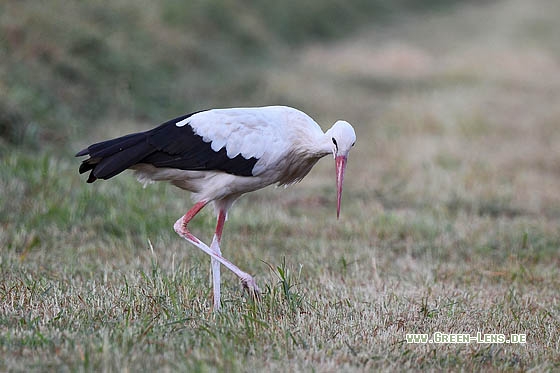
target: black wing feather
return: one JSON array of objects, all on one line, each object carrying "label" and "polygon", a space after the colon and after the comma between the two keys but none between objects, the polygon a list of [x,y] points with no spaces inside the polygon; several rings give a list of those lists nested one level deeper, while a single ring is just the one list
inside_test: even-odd
[{"label": "black wing feather", "polygon": [[166,167],[187,170],[211,170],[220,171],[240,176],[252,176],[252,169],[257,161],[254,157],[247,159],[240,155],[233,158],[228,158],[226,149],[222,148],[217,152],[212,149],[210,143],[204,142],[201,136],[195,134],[191,126],[187,124],[178,128],[175,124],[197,113],[192,113],[171,120],[149,131],[136,133],[94,144],[76,154],[76,156],[90,155],[90,157],[82,162],[78,172],[82,173],[92,170],[87,181],[91,183],[97,179],[108,179],[137,164],[142,163],[150,164],[156,167]]}]

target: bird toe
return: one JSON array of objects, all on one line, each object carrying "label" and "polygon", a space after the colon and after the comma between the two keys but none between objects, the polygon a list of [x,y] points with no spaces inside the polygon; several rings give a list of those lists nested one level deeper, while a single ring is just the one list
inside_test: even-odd
[{"label": "bird toe", "polygon": [[252,298],[258,301],[261,299],[261,294],[260,290],[255,281],[254,278],[248,275],[247,277],[242,278],[242,284],[245,290],[250,294]]}]

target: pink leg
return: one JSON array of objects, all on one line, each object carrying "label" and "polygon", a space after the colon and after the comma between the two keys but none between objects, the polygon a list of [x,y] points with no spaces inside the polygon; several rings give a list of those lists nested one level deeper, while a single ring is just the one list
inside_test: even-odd
[{"label": "pink leg", "polygon": [[189,241],[190,240],[200,241],[197,238],[188,231],[187,225],[196,215],[207,203],[206,201],[202,201],[196,203],[180,220],[182,219],[181,230],[182,234],[178,232],[180,235],[184,235],[188,237]]},{"label": "pink leg", "polygon": [[[211,260],[211,267],[213,279],[214,306],[214,310],[219,310],[220,306],[220,262],[213,258]],[[220,244],[224,225],[226,217],[226,210],[220,210],[218,216],[216,230],[210,248],[217,255],[221,256]]]},{"label": "pink leg", "polygon": [[[256,284],[252,276],[241,270],[233,264],[205,244],[188,231],[187,226],[188,222],[205,206],[207,202],[203,201],[197,203],[182,217],[178,219],[174,225],[174,230],[182,237],[209,255],[215,261],[222,264],[240,278],[244,287],[256,298],[260,298],[260,290]],[[215,239],[218,244],[221,236],[225,219],[225,211],[222,217],[218,216],[218,222],[216,230]],[[219,310],[219,285],[214,291],[215,300],[214,301],[215,311]],[[218,294],[218,299],[216,303],[216,291]],[[219,268],[217,273],[219,277]],[[217,246],[219,251],[219,245],[215,245]],[[214,270],[214,265],[211,266]]]}]

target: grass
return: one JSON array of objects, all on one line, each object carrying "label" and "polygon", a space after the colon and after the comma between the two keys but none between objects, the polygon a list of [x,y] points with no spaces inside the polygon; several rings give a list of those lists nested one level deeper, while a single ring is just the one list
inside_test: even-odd
[{"label": "grass", "polygon": [[[0,371],[56,370],[85,371],[144,370],[217,371],[328,371],[415,370],[554,371],[560,367],[560,309],[558,301],[560,253],[560,173],[558,92],[560,87],[558,5],[554,0],[533,2],[510,0],[488,4],[466,3],[444,12],[401,16],[400,22],[375,25],[336,43],[300,45],[289,51],[291,65],[276,64],[258,70],[259,96],[302,107],[325,126],[342,117],[356,125],[358,141],[349,161],[340,221],[336,220],[332,160],[322,160],[301,184],[287,189],[269,188],[244,197],[232,210],[224,232],[223,254],[242,269],[255,275],[264,295],[261,303],[252,303],[231,273],[223,273],[223,313],[213,314],[208,257],[175,236],[171,225],[191,204],[186,194],[166,184],[153,184],[145,189],[128,174],[89,186],[77,173],[78,161],[71,155],[88,142],[70,131],[66,140],[45,141],[36,148],[3,142],[0,163]],[[526,333],[527,344],[406,344],[406,333]],[[92,131],[97,140],[148,125],[147,120],[102,124],[114,114],[103,115]],[[216,219],[206,210],[192,222],[192,231],[208,242]],[[247,102],[260,103],[250,94]]]}]

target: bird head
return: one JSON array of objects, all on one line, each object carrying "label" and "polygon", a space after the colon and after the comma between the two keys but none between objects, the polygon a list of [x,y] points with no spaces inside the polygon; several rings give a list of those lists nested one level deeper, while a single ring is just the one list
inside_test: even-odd
[{"label": "bird head", "polygon": [[354,146],[356,139],[356,135],[352,126],[347,121],[337,121],[326,133],[332,143],[332,151],[335,162],[336,175],[337,195],[337,219],[339,218],[343,183],[347,159],[350,149]]}]

